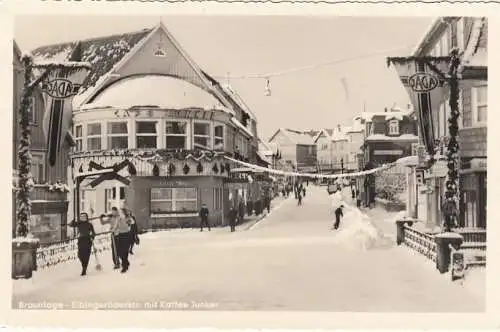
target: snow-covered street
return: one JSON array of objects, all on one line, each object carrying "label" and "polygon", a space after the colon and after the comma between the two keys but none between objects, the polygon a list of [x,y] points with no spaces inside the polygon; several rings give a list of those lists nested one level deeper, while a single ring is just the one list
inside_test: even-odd
[{"label": "snow-covered street", "polygon": [[[404,247],[396,247],[391,234],[387,234],[389,228],[375,227],[369,215],[352,206],[350,199],[342,199],[339,194],[329,197],[325,187],[309,186],[302,207],[292,198],[283,202],[281,206],[248,230],[240,229],[233,234],[226,228],[202,232],[195,230],[170,231],[144,234],[131,259],[131,268],[125,275],[113,270],[109,251],[99,258],[104,270],[98,272],[94,269],[95,259],[91,260],[91,271],[87,277],[79,277],[80,267],[76,261],[36,272],[31,280],[13,280],[13,308],[43,302],[63,305],[67,309],[81,309],[113,302],[117,310],[117,303],[143,309],[153,309],[155,300],[161,309],[343,311],[364,312],[477,312],[485,309],[484,293],[475,292],[459,283],[454,283],[437,272],[433,264]],[[333,208],[342,203],[346,206],[339,231],[332,231]]]}]

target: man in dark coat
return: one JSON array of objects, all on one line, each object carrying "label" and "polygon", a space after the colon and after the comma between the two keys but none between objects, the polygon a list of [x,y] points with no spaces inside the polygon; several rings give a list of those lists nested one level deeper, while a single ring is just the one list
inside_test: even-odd
[{"label": "man in dark coat", "polygon": [[238,214],[236,208],[235,210],[234,206],[231,206],[229,211],[228,214],[228,219],[230,227],[231,232],[234,232],[235,230],[236,221],[237,217]]},{"label": "man in dark coat", "polygon": [[359,208],[361,207],[361,203],[362,199],[361,198],[361,194],[359,190],[360,189],[356,189],[356,199],[357,207]]},{"label": "man in dark coat", "polygon": [[133,255],[133,249],[134,245],[138,245],[140,241],[138,235],[138,226],[136,220],[136,219],[131,213],[130,215],[131,220],[130,229],[131,240],[130,243],[129,254]]},{"label": "man in dark coat", "polygon": [[338,229],[340,224],[341,218],[342,216],[343,218],[343,210],[344,206],[342,205],[336,209],[335,212],[335,218],[334,229]]},{"label": "man in dark coat", "polygon": [[351,189],[352,199],[354,200],[356,197],[356,192],[353,186]]},{"label": "man in dark coat", "polygon": [[78,231],[78,240],[77,244],[78,250],[78,257],[81,263],[82,269],[81,276],[87,275],[86,273],[91,253],[93,239],[94,239],[96,234],[93,225],[89,222],[88,213],[81,213],[78,221],[71,221],[68,225],[77,229]]},{"label": "man in dark coat", "polygon": [[302,205],[302,196],[300,192],[299,192],[297,196],[298,200],[298,205]]},{"label": "man in dark coat", "polygon": [[270,213],[270,206],[271,200],[269,195],[266,195],[265,198],[265,205],[268,213]]},{"label": "man in dark coat", "polygon": [[203,230],[203,226],[209,227],[208,228],[208,230],[211,231],[210,225],[208,221],[209,211],[207,205],[204,203],[203,203],[201,208],[199,214],[201,220],[200,225],[200,232],[204,231]]}]

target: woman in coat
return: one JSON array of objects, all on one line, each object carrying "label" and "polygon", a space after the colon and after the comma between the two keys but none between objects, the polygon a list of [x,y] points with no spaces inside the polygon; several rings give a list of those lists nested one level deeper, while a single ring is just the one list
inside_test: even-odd
[{"label": "woman in coat", "polygon": [[133,251],[134,244],[139,244],[138,229],[137,223],[136,222],[136,218],[132,215],[130,211],[128,211],[131,221],[130,228],[130,232],[131,238],[130,245],[129,254],[133,255],[134,254]]},{"label": "woman in coat", "polygon": [[77,242],[78,250],[78,257],[81,263],[82,269],[81,276],[87,275],[86,273],[91,253],[92,243],[95,236],[95,231],[93,225],[89,222],[88,213],[81,213],[78,221],[73,221],[69,223],[69,226],[78,229],[78,238]]}]

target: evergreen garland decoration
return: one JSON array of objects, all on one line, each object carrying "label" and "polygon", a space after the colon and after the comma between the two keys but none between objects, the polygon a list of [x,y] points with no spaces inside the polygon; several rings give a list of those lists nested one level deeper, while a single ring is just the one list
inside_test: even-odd
[{"label": "evergreen garland decoration", "polygon": [[190,171],[190,168],[188,164],[185,164],[183,168],[183,171],[186,176]]},{"label": "evergreen garland decoration", "polygon": [[196,169],[198,173],[202,173],[203,171],[203,166],[201,162],[198,162],[197,167],[197,169]]},{"label": "evergreen garland decoration", "polygon": [[33,65],[32,58],[28,56],[23,56],[22,61],[24,68],[24,88],[19,111],[20,115],[21,134],[19,142],[18,159],[19,190],[17,192],[17,228],[16,232],[18,237],[26,237],[28,233],[28,224],[31,213],[31,207],[30,194],[33,189],[34,183],[30,170],[32,163],[32,156],[30,151],[31,137],[31,132],[29,114],[29,110],[32,104],[32,96],[34,88],[31,84],[31,80],[33,72]]},{"label": "evergreen garland decoration", "polygon": [[131,162],[128,166],[128,171],[131,176],[133,176],[137,175],[137,171],[135,167]]},{"label": "evergreen garland decoration", "polygon": [[[458,189],[458,157],[459,145],[457,140],[458,132],[458,121],[460,113],[458,101],[460,97],[458,71],[460,60],[458,50],[454,49],[451,53],[451,60],[449,72],[449,78],[450,94],[449,103],[451,116],[448,120],[450,137],[447,148],[447,161],[448,171],[446,183],[446,191],[445,195],[447,203],[452,204],[456,209],[457,203]],[[452,226],[451,221],[452,222],[451,218],[445,218],[444,227],[444,231],[447,232],[451,231]]]},{"label": "evergreen garland decoration", "polygon": [[174,175],[176,170],[175,165],[171,163],[170,163],[168,167],[168,172],[170,176]]},{"label": "evergreen garland decoration", "polygon": [[214,163],[214,165],[212,169],[212,171],[216,174],[218,174],[219,170],[217,164],[218,163]]}]

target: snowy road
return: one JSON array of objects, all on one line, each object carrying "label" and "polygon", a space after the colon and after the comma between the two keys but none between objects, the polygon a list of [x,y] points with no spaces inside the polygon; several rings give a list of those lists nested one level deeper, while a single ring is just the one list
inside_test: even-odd
[{"label": "snowy road", "polygon": [[111,301],[145,309],[148,302],[161,309],[274,310],[380,312],[467,312],[484,310],[484,299],[438,274],[432,264],[403,247],[396,247],[378,232],[357,209],[348,207],[344,221],[338,231],[331,231],[332,198],[327,195],[324,187],[317,188],[310,186],[303,205],[299,207],[294,199],[286,200],[282,206],[249,230],[230,233],[225,229],[201,233],[194,230],[145,234],[131,261],[131,269],[127,274],[121,274],[111,269],[111,259],[108,252],[101,260],[105,269],[99,272],[92,270],[87,277],[80,277],[78,264],[74,262],[36,273],[33,279],[14,281],[13,307],[42,301],[62,304],[66,309],[87,307],[92,303],[104,303]]}]

